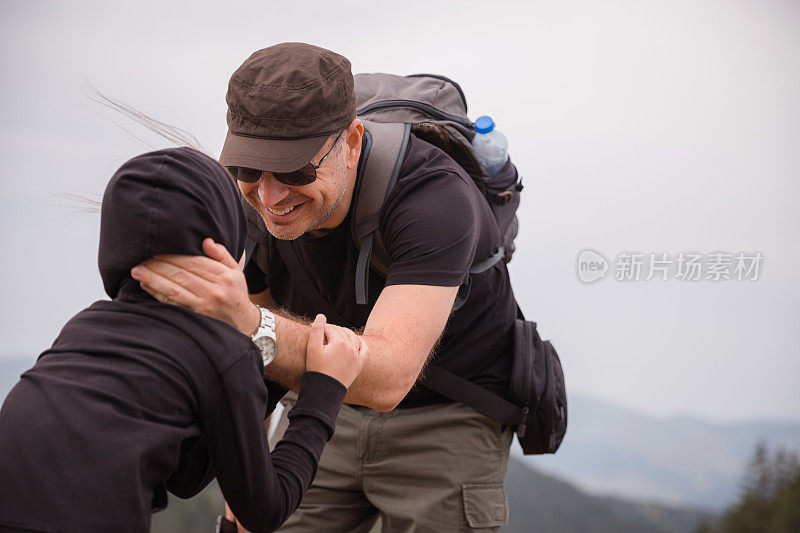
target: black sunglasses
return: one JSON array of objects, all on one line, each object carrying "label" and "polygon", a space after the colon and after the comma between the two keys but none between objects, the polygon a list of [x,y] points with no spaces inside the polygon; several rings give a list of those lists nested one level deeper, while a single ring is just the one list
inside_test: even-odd
[{"label": "black sunglasses", "polygon": [[[294,186],[298,186],[307,185],[315,181],[317,177],[316,172],[321,166],[338,142],[344,132],[344,129],[337,137],[333,144],[316,166],[310,162],[304,166],[296,170],[289,172],[271,172],[278,181],[287,185]],[[245,167],[228,166],[227,169],[236,180],[248,183],[255,183],[259,181],[263,172],[262,170]]]}]

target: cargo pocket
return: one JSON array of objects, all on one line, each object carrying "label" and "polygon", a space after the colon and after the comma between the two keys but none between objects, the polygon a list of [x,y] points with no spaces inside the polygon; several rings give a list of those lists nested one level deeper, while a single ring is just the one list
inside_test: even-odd
[{"label": "cargo pocket", "polygon": [[469,527],[474,529],[500,527],[507,524],[508,516],[508,506],[503,482],[489,484],[470,484],[462,486],[462,492],[463,504],[466,520]]}]

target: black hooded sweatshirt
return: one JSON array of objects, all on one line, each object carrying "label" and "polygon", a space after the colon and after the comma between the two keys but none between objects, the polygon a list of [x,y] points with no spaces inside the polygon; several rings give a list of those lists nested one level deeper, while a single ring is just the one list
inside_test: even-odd
[{"label": "black hooded sweatshirt", "polygon": [[335,379],[317,372],[306,372],[286,435],[270,455],[262,421],[286,390],[265,381],[260,353],[250,339],[223,322],[153,300],[129,275],[131,267],[154,255],[170,253],[201,255],[201,241],[207,236],[224,245],[235,259],[243,254],[246,224],[234,182],[214,160],[194,150],[183,148],[152,152],[135,158],[123,165],[108,184],[102,204],[99,265],[106,291],[113,301],[98,301],[69,320],[54,343],[11,391],[0,409],[0,531],[97,532],[148,531],[151,512],[167,506],[165,489],[182,498],[192,497],[216,476],[223,494],[240,522],[251,531],[272,531],[295,510],[314,475],[322,449],[333,433],[335,419],[347,389]]}]

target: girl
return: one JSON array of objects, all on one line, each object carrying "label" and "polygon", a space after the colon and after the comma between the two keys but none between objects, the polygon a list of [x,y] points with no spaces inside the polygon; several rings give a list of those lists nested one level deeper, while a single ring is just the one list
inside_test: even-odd
[{"label": "girl", "polygon": [[130,276],[131,267],[156,254],[202,254],[201,242],[209,236],[236,257],[243,256],[246,223],[234,181],[216,161],[188,147],[146,153],[123,164],[108,184],[102,204],[99,265],[104,287],[112,301],[98,301],[69,320],[53,344],[10,392],[0,412],[0,531],[82,532],[87,531],[148,531],[151,512],[167,506],[166,489],[183,499],[195,495],[216,476],[224,496],[240,523],[253,532],[274,530],[294,511],[315,473],[320,453],[334,432],[334,422],[347,388],[359,373],[367,355],[366,344],[317,316],[308,342],[306,370],[286,435],[270,455],[263,422],[285,390],[265,380],[261,354],[251,339],[222,322],[152,299]]}]

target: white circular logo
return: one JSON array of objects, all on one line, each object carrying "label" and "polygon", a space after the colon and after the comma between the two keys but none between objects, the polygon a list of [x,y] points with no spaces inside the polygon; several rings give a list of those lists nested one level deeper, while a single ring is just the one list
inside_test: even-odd
[{"label": "white circular logo", "polygon": [[605,278],[609,265],[608,261],[603,255],[596,251],[591,249],[584,249],[578,254],[576,266],[578,277],[581,282],[588,284],[596,282]]}]

